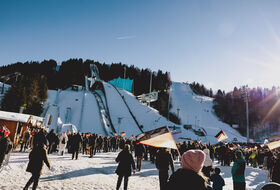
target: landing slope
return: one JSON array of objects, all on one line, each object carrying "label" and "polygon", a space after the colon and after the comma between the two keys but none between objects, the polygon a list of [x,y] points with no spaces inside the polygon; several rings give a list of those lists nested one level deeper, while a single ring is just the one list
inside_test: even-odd
[{"label": "landing slope", "polygon": [[[214,136],[221,130],[223,130],[229,138],[228,137],[227,141],[232,141],[235,137],[239,141],[245,142],[246,138],[240,135],[240,133],[226,124],[220,121],[219,120],[214,113],[213,106],[213,99],[208,97],[196,95],[186,83],[173,82],[171,88],[171,101],[173,106],[170,111],[178,115],[178,108],[179,110],[179,117],[183,124],[190,124],[194,129],[198,129],[205,130],[207,134],[206,139],[204,139],[216,144],[217,140]],[[183,132],[187,130],[182,129]]]}]

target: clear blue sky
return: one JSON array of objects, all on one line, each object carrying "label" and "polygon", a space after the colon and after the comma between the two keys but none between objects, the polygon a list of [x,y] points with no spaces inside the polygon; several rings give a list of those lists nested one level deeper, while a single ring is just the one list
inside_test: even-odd
[{"label": "clear blue sky", "polygon": [[140,68],[148,68],[155,70],[171,71],[171,77],[173,81],[189,82],[196,81],[216,90],[220,88],[228,91],[236,87],[247,84],[251,87],[259,86],[264,87],[280,86],[280,1],[264,0],[219,0],[215,1],[207,0],[184,0],[180,1],[174,0],[143,0],[139,1],[123,0],[74,0],[36,0],[32,1],[14,0],[0,0],[0,65],[5,65],[21,61],[41,61],[45,59],[54,59],[59,62],[72,58],[93,59],[103,63],[121,62],[128,65],[134,65]]}]

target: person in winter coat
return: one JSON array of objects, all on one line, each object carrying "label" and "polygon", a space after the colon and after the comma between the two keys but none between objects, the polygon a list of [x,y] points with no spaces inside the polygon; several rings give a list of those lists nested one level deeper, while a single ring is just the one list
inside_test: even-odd
[{"label": "person in winter coat", "polygon": [[73,150],[72,155],[72,160],[73,160],[75,156],[76,160],[78,159],[79,149],[82,142],[82,138],[79,132],[77,134],[73,135],[72,140],[72,146]]},{"label": "person in winter coat", "polygon": [[23,190],[27,190],[29,186],[33,183],[33,185],[32,189],[34,190],[36,189],[38,185],[39,179],[42,174],[43,167],[44,163],[46,164],[49,169],[50,169],[50,164],[48,160],[47,153],[46,149],[45,149],[43,144],[40,144],[34,147],[33,148],[29,155],[29,162],[26,171],[32,173],[32,175],[31,177],[25,186]]},{"label": "person in winter coat", "polygon": [[210,178],[213,183],[212,189],[215,190],[222,190],[223,188],[224,185],[225,187],[225,182],[223,178],[221,177],[220,172],[221,172],[220,168],[215,168],[214,170],[214,174],[212,174]]},{"label": "person in winter coat", "polygon": [[96,151],[96,143],[97,135],[93,134],[91,134],[88,140],[88,142],[90,149],[90,158],[94,157],[92,156],[95,155]]},{"label": "person in winter coat", "polygon": [[213,163],[210,157],[210,150],[206,148],[206,149],[203,150],[204,154],[205,152],[206,158],[204,162],[204,164],[202,170],[203,174],[207,177],[210,178],[210,172],[212,168],[213,164]]},{"label": "person in winter coat", "polygon": [[115,172],[118,176],[117,186],[116,188],[117,190],[120,188],[123,177],[124,179],[124,190],[127,190],[128,182],[128,177],[131,176],[131,166],[133,169],[133,173],[135,173],[135,165],[132,154],[130,152],[130,147],[127,143],[124,147],[124,148],[118,155],[115,161],[119,163],[117,168]]},{"label": "person in winter coat", "polygon": [[6,137],[4,133],[0,131],[0,169],[1,167],[3,162],[6,154],[8,153],[9,145],[10,143],[11,145],[11,141],[10,140],[7,136]]},{"label": "person in winter coat", "polygon": [[238,149],[235,153],[235,158],[233,166],[231,171],[233,180],[233,190],[245,190],[246,188],[245,177],[244,173],[245,173],[246,162],[244,158],[243,157],[242,152],[239,150]]},{"label": "person in winter coat", "polygon": [[21,146],[20,151],[21,153],[24,149],[24,151],[27,149],[29,140],[30,138],[30,134],[29,130],[26,130],[23,135]]},{"label": "person in winter coat", "polygon": [[250,157],[252,164],[253,168],[257,168],[258,162],[257,161],[258,155],[257,150],[253,150],[252,155],[251,153]]},{"label": "person in winter coat", "polygon": [[159,171],[159,178],[160,186],[160,190],[165,190],[166,188],[167,181],[169,177],[169,166],[171,167],[172,171],[173,174],[174,172],[174,166],[172,156],[165,148],[162,148],[157,152],[156,157],[156,162],[155,160],[156,167]]},{"label": "person in winter coat", "polygon": [[48,152],[48,154],[51,154],[53,151],[55,146],[56,136],[56,135],[53,129],[48,134],[46,137],[49,143]]},{"label": "person in winter coat", "polygon": [[87,138],[87,134],[83,134],[82,147],[83,147],[82,152],[82,154],[86,154],[87,156],[88,152],[88,149],[87,148],[89,141],[88,136]]},{"label": "person in winter coat", "polygon": [[189,188],[187,187],[189,187],[194,190],[207,190],[212,188],[207,185],[207,179],[203,174],[201,171],[204,162],[206,157],[204,152],[200,150],[195,149],[193,150],[189,150],[182,155],[181,160],[181,167],[183,167],[179,169],[171,175],[168,182],[167,183],[167,190],[184,190]]},{"label": "person in winter coat", "polygon": [[34,147],[38,145],[44,144],[47,145],[47,142],[46,133],[42,128],[41,130],[36,132],[34,135],[33,139],[33,143],[32,147]]},{"label": "person in winter coat", "polygon": [[59,138],[59,155],[63,155],[65,151],[66,146],[68,141],[68,137],[64,131],[61,136]]},{"label": "person in winter coat", "polygon": [[137,159],[137,170],[140,171],[141,169],[142,162],[143,156],[145,152],[145,149],[143,144],[138,144],[138,142],[135,142],[135,156]]},{"label": "person in winter coat", "polygon": [[272,182],[275,182],[280,184],[280,152],[276,157],[276,159],[272,169],[272,173],[271,176]]}]

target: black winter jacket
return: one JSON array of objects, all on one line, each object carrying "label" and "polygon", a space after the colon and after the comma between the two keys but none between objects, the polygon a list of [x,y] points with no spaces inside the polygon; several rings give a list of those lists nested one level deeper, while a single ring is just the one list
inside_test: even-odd
[{"label": "black winter jacket", "polygon": [[173,173],[174,171],[174,165],[172,157],[170,153],[162,150],[160,150],[156,155],[156,162],[155,160],[156,168],[160,171],[168,171],[169,169],[169,165],[171,168]]},{"label": "black winter jacket", "polygon": [[0,166],[1,166],[3,161],[5,157],[5,155],[8,149],[9,143],[10,142],[8,138],[9,137],[5,137],[5,138],[0,139]]},{"label": "black winter jacket", "polygon": [[115,172],[116,173],[119,175],[127,176],[131,176],[131,166],[135,171],[135,163],[134,161],[131,153],[127,151],[123,150],[118,155],[116,159],[116,162],[119,162],[118,166]]},{"label": "black winter jacket", "polygon": [[29,157],[29,161],[26,172],[31,172],[32,174],[41,175],[42,173],[43,166],[44,162],[50,169],[50,164],[48,160],[47,155],[46,149],[41,146],[35,146],[31,152],[30,151]]},{"label": "black winter jacket", "polygon": [[205,181],[200,175],[195,172],[194,171],[180,168],[175,173],[171,175],[167,184],[167,190],[208,190],[212,188],[208,186],[207,185]]}]

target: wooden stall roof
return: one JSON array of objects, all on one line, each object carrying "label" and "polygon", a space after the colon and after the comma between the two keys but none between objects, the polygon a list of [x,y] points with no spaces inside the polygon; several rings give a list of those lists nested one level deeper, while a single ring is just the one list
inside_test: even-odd
[{"label": "wooden stall roof", "polygon": [[30,124],[35,127],[36,126],[38,127],[43,123],[44,119],[43,117],[40,117],[32,115],[19,113],[12,112],[0,111],[0,120],[13,121],[24,123],[26,123]]}]

